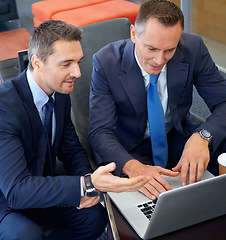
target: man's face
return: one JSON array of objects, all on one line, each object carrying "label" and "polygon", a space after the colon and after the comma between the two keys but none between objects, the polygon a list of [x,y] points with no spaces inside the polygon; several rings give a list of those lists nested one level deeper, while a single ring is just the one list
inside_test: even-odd
[{"label": "man's face", "polygon": [[[54,91],[61,93],[67,94],[72,92],[74,85],[74,81],[81,76],[79,65],[80,60],[83,58],[83,53],[81,45],[79,41],[71,41],[59,40],[54,42],[52,46],[52,54],[48,56],[45,62],[44,62],[37,57],[38,56],[34,57],[37,61],[34,60],[33,67],[34,65],[34,71],[35,79],[39,86],[45,91],[47,95],[51,95]],[[35,68],[36,64],[40,67]]]},{"label": "man's face", "polygon": [[131,29],[131,39],[134,44],[135,42],[135,51],[139,62],[142,67],[148,74],[155,75],[159,74],[164,66],[173,56],[176,50],[176,48],[182,33],[182,29],[179,21],[175,26],[165,26],[161,24],[158,20],[154,18],[150,18],[147,22],[143,32],[138,36],[135,29],[135,28],[132,24]]}]

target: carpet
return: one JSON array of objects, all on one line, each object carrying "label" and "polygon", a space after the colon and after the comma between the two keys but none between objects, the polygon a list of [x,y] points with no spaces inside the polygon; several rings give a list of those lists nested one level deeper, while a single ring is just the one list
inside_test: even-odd
[{"label": "carpet", "polygon": [[17,52],[21,50],[24,50],[28,48],[28,46],[30,35],[25,28],[21,28],[23,29],[19,29],[3,32],[0,33],[0,61],[12,58],[16,58],[17,56]]}]

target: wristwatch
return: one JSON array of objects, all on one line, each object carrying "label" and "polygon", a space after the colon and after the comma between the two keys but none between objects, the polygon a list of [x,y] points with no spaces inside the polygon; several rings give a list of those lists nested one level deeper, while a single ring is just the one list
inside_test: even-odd
[{"label": "wristwatch", "polygon": [[85,188],[86,186],[85,196],[90,197],[95,197],[99,195],[99,191],[95,189],[94,185],[92,184],[91,177],[91,173],[89,173],[84,176]]},{"label": "wristwatch", "polygon": [[209,143],[212,139],[212,136],[210,132],[204,129],[199,130],[198,132],[203,139],[208,140]]}]

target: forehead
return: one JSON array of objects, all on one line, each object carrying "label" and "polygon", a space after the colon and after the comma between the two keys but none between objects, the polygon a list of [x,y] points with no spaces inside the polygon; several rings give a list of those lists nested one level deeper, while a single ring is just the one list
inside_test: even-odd
[{"label": "forehead", "polygon": [[144,31],[141,33],[139,37],[145,45],[147,45],[160,49],[165,49],[163,50],[170,49],[176,47],[178,43],[182,33],[182,30],[180,22],[173,26],[165,26],[158,21],[158,19],[152,18],[150,18],[146,23],[144,27]]},{"label": "forehead", "polygon": [[52,46],[52,51],[50,55],[48,56],[51,58],[56,58],[56,60],[62,60],[69,59],[73,60],[78,61],[83,57],[83,53],[81,45],[79,41],[70,41],[62,40],[58,40],[54,42]]}]

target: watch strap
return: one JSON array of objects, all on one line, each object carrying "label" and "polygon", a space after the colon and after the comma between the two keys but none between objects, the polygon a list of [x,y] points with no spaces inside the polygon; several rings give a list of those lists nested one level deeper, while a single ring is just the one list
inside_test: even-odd
[{"label": "watch strap", "polygon": [[92,183],[91,178],[91,173],[89,173],[84,176],[84,181],[86,189],[85,195],[89,197],[94,197],[99,195],[99,191],[97,191]]}]

